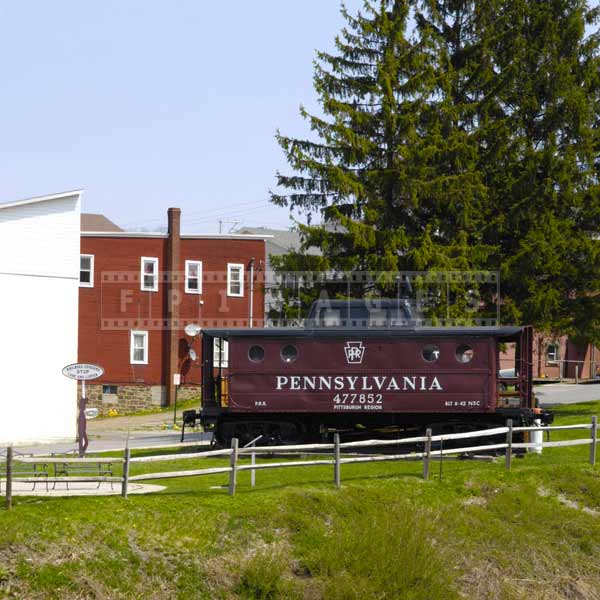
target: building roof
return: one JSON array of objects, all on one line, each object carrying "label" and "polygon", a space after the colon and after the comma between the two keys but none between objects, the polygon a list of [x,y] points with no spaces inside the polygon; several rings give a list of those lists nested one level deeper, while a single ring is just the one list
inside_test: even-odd
[{"label": "building roof", "polygon": [[65,198],[78,195],[79,196],[82,194],[83,190],[74,190],[48,195],[35,197],[11,202],[7,203],[0,203],[0,209],[3,209],[37,203]]},{"label": "building roof", "polygon": [[252,337],[303,338],[315,339],[326,338],[342,339],[379,338],[423,338],[434,337],[495,338],[501,341],[516,341],[524,327],[499,326],[495,327],[485,326],[463,327],[412,327],[379,327],[368,328],[334,327],[316,328],[310,327],[258,328],[209,328],[201,330],[204,336],[229,338],[240,337]]},{"label": "building roof", "polygon": [[[236,232],[242,234],[248,234],[269,236],[269,243],[268,254],[275,255],[287,254],[291,250],[299,250],[301,246],[301,237],[298,231],[279,229],[274,229],[263,227],[242,227]],[[318,248],[312,247],[306,250],[305,254],[314,255],[321,255],[321,251]]]},{"label": "building roof", "polygon": [[[82,237],[99,237],[122,238],[150,238],[167,239],[170,234],[163,232],[135,232],[119,230],[120,231],[82,231]],[[209,233],[205,234],[200,233],[196,234],[180,234],[181,240],[190,239],[203,239],[226,240],[267,240],[271,237],[267,235],[235,234],[219,234]]]},{"label": "building roof", "polygon": [[124,230],[118,226],[102,214],[82,213],[81,216],[81,232],[117,232]]}]

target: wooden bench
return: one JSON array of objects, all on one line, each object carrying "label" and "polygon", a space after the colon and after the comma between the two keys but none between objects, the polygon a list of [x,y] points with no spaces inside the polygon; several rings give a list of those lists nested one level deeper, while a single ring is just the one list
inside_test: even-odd
[{"label": "wooden bench", "polygon": [[[88,462],[84,463],[56,462],[54,465],[55,477],[66,477],[82,475],[86,476],[109,477],[113,476],[113,462]],[[66,489],[69,490],[69,482],[66,480]],[[97,488],[100,488],[101,482],[99,480]],[[113,488],[113,483],[111,480],[111,491]],[[55,490],[56,481],[53,487]]]},{"label": "wooden bench", "polygon": [[[39,478],[41,479],[40,483],[44,483],[43,479],[46,479],[46,491],[49,491],[49,485],[47,479],[49,477],[48,464],[42,459],[38,462],[31,462],[23,463],[18,460],[19,457],[33,457],[33,455],[28,455],[16,452],[13,453],[14,461],[12,471],[12,478],[18,478],[22,477],[31,478]],[[6,462],[0,467],[0,477],[6,478]],[[32,491],[35,491],[38,482],[33,482]],[[2,490],[2,481],[0,478],[0,494]],[[6,459],[6,451],[2,453],[4,460]]]}]

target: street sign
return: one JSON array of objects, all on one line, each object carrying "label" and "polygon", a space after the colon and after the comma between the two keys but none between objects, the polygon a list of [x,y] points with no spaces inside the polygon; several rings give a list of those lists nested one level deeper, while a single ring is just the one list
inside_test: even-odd
[{"label": "street sign", "polygon": [[173,375],[173,382],[175,386],[177,386],[181,385],[181,374],[177,373]]},{"label": "street sign", "polygon": [[74,363],[63,368],[62,373],[66,377],[80,381],[92,380],[101,377],[104,373],[104,369],[101,367],[96,365],[83,363]]},{"label": "street sign", "polygon": [[99,412],[97,408],[86,408],[84,412],[86,420],[93,419],[99,416]]}]

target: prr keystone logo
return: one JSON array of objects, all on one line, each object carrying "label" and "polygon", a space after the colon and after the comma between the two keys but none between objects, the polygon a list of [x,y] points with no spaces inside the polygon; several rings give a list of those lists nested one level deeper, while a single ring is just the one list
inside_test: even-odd
[{"label": "prr keystone logo", "polygon": [[363,360],[364,356],[365,350],[361,341],[348,341],[344,349],[345,351],[346,357],[348,364],[361,364]]}]

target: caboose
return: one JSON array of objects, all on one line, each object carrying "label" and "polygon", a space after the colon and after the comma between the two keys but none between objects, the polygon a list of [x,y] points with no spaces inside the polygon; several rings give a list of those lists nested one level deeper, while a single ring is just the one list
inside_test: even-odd
[{"label": "caboose", "polygon": [[[376,310],[369,311],[365,301],[333,301],[324,308],[318,304],[313,307],[306,326],[301,328],[208,329],[202,331],[202,403],[200,419],[205,428],[213,431],[217,444],[227,445],[234,436],[243,444],[263,435],[261,443],[282,444],[322,440],[335,430],[343,438],[395,436],[431,427],[435,433],[465,431],[496,426],[511,418],[515,424],[530,425],[536,418],[549,423],[553,415],[537,408],[532,391],[532,327],[423,327],[413,321],[408,303],[401,301],[379,302]],[[503,344],[515,343],[515,364],[510,377],[500,377],[499,358]],[[227,364],[223,364],[222,353],[214,349],[228,346]]]}]

